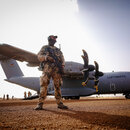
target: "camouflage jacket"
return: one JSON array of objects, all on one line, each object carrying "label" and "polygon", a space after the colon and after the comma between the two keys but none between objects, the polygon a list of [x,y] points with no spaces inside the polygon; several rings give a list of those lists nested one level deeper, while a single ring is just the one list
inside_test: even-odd
[{"label": "camouflage jacket", "polygon": [[[46,45],[42,47],[38,54],[38,56],[46,57],[47,56],[52,56],[50,57],[54,58],[58,59],[58,60],[61,64],[62,65],[64,66],[65,64],[64,56],[63,55],[59,48],[58,48],[54,46],[52,46]],[[49,61],[48,61],[44,61],[42,62],[49,63]],[[52,57],[53,54],[54,57]],[[54,59],[54,60],[55,60],[56,59]]]}]

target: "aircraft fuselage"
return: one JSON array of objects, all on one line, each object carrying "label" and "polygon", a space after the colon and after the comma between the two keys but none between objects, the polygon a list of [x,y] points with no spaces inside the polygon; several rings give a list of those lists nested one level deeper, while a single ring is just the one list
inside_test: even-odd
[{"label": "aircraft fuselage", "polygon": [[[88,86],[82,86],[83,78],[79,79],[71,78],[73,79],[67,78],[63,78],[63,84],[61,88],[62,96],[65,97],[73,97],[88,96],[94,94],[114,94],[121,93],[126,94],[130,93],[130,72],[112,72],[110,73],[104,73],[104,75],[103,76],[99,78],[98,92],[96,92],[96,90],[94,87],[94,81],[92,80],[89,81],[87,85]],[[24,87],[29,88],[38,92],[39,94],[40,90],[39,77],[26,77],[20,76],[22,77],[11,78],[7,80],[6,81],[20,85]],[[52,79],[48,87],[48,94],[54,94],[54,89]]]}]

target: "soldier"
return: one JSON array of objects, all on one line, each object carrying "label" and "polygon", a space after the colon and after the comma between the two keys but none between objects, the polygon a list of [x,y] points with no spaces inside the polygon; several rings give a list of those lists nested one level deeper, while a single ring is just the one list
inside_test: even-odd
[{"label": "soldier", "polygon": [[24,97],[26,100],[27,97],[26,90],[24,93]]},{"label": "soldier", "polygon": [[5,100],[5,93],[3,96],[3,100]]},{"label": "soldier", "polygon": [[37,107],[36,106],[35,110],[39,110],[43,109],[43,104],[47,94],[47,88],[49,84],[51,77],[53,80],[53,82],[55,90],[55,96],[58,107],[58,108],[63,109],[68,109],[68,107],[63,104],[62,101],[61,92],[61,88],[60,88],[62,84],[62,75],[64,71],[65,62],[64,59],[62,52],[56,47],[53,45],[57,42],[56,41],[57,36],[51,35],[48,38],[48,45],[43,46],[38,54],[38,58],[41,63],[43,72],[41,77],[40,78],[40,86],[41,86],[40,90],[39,101]]},{"label": "soldier", "polygon": [[7,99],[8,101],[9,99],[9,94],[6,95]]}]

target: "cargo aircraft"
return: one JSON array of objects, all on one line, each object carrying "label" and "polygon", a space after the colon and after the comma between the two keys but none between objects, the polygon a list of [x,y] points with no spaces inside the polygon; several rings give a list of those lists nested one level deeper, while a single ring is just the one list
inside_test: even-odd
[{"label": "cargo aircraft", "polygon": [[[88,55],[84,49],[82,57],[84,62],[84,64],[79,63],[75,62],[65,62],[65,72],[63,76],[63,84],[61,87],[62,97],[66,99],[78,99],[83,96],[89,96],[95,94],[116,94],[121,93],[126,96],[125,97],[130,99],[130,72],[114,72],[104,73],[99,71],[99,67],[98,63],[94,60],[95,65],[89,65],[89,62]],[[39,77],[25,77],[17,62],[17,60],[23,62],[23,61],[27,62],[27,65],[31,67],[35,67],[39,66],[40,63],[37,58],[37,55],[31,52],[6,44],[0,44],[0,62],[3,69],[7,78],[7,79],[4,80],[12,83],[31,89],[35,91],[39,94],[40,90]],[[48,95],[54,95],[54,89],[52,79],[48,87]],[[33,96],[29,98],[32,99],[38,97],[38,95],[37,95]]]}]

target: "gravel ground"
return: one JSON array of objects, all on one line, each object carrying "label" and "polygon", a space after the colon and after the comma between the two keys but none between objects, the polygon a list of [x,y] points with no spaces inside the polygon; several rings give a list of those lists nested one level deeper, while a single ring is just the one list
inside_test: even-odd
[{"label": "gravel ground", "polygon": [[99,99],[86,98],[79,100],[73,100],[63,101],[65,105],[66,105],[70,108],[67,110],[62,110],[58,109],[56,103],[54,99],[47,99],[45,102],[44,106],[44,110],[43,110],[38,111],[32,109],[36,107],[37,101],[37,100],[26,101],[24,100],[10,100],[6,101],[0,100],[0,129],[2,130],[7,129],[17,129],[42,130],[74,130],[87,129],[100,130],[121,129],[130,130],[130,100],[127,100],[123,98],[121,99],[109,99],[111,98]]}]

